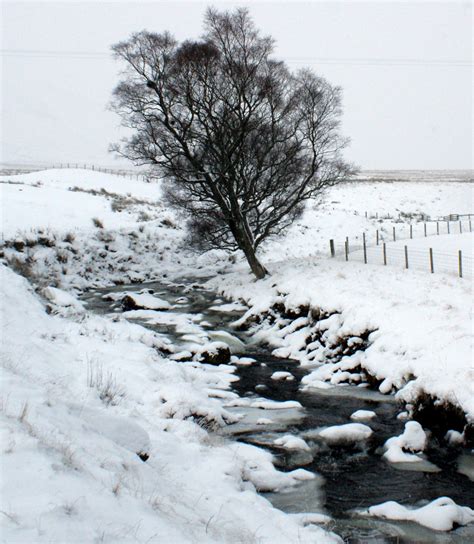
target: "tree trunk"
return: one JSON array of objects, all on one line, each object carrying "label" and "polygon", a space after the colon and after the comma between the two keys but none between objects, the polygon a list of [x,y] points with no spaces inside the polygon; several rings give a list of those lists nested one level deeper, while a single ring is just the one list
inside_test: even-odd
[{"label": "tree trunk", "polygon": [[249,265],[253,273],[257,279],[263,279],[268,273],[265,267],[261,264],[256,255],[255,250],[251,244],[244,238],[241,244],[241,248],[245,255]]}]

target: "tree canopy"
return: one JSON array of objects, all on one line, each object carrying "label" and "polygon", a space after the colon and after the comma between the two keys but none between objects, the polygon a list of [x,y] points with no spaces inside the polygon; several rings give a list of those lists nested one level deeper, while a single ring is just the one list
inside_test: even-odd
[{"label": "tree canopy", "polygon": [[142,31],[113,46],[114,54],[125,62],[126,72],[114,92],[113,109],[121,115],[124,124],[133,130],[132,135],[113,148],[136,163],[154,165],[163,178],[167,202],[187,212],[190,239],[201,248],[242,249],[257,279],[265,276],[266,270],[257,257],[257,250],[265,239],[281,234],[303,212],[306,202],[327,188],[347,179],[354,169],[343,160],[341,153],[348,141],[340,136],[341,91],[308,69],[291,72],[284,62],[273,59],[274,40],[259,33],[245,8],[225,13],[208,8],[204,22],[204,32],[200,40],[179,42],[170,34]]}]

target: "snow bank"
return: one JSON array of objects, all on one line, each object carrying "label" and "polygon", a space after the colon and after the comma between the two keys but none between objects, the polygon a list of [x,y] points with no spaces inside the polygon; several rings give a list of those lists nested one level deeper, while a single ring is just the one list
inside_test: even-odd
[{"label": "snow bank", "polygon": [[460,408],[470,421],[474,423],[474,399],[472,371],[473,334],[471,308],[465,301],[473,299],[471,282],[452,277],[391,269],[349,262],[306,259],[290,263],[282,262],[270,266],[271,276],[255,283],[249,274],[232,274],[218,277],[209,284],[228,297],[245,300],[250,308],[238,323],[249,328],[255,340],[273,344],[275,354],[300,360],[302,364],[318,365],[301,382],[306,388],[319,387],[324,383],[336,384],[360,383],[369,379],[383,393],[397,392],[400,400],[412,403],[425,394]]},{"label": "snow bank", "polygon": [[[2,450],[1,454],[2,474],[0,494],[3,498],[2,537],[7,542],[69,542],[72,534],[80,542],[106,541],[120,543],[151,541],[220,543],[252,540],[255,535],[263,542],[337,542],[341,540],[317,527],[304,527],[304,523],[277,510],[255,493],[256,489],[272,490],[293,487],[313,475],[304,471],[281,473],[273,466],[271,454],[253,447],[227,441],[208,433],[209,421],[221,426],[236,418],[223,407],[223,402],[208,396],[219,391],[225,396],[230,383],[229,368],[174,362],[159,355],[154,346],[154,334],[140,326],[121,320],[84,313],[68,319],[46,313],[46,308],[25,280],[4,266],[0,266],[2,338],[2,387],[7,394],[0,408]],[[49,291],[56,300],[65,304],[72,302],[54,290]]]},{"label": "snow bank", "polygon": [[419,524],[437,531],[448,531],[453,529],[454,525],[465,525],[474,522],[474,510],[468,507],[459,506],[451,499],[447,497],[441,497],[424,506],[417,508],[409,508],[392,501],[371,507],[361,513],[364,515],[394,520],[402,520],[413,521]]}]

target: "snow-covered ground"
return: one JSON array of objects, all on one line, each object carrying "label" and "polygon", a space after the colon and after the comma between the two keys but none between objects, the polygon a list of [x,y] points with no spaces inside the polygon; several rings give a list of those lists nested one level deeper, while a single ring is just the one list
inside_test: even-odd
[{"label": "snow-covered ground", "polygon": [[[91,229],[93,217],[101,221],[105,228],[117,228],[136,224],[140,217],[139,213],[147,214],[153,217],[156,212],[156,208],[160,208],[160,189],[157,183],[151,183],[123,178],[116,175],[102,173],[81,169],[54,169],[50,170],[17,175],[0,177],[0,197],[2,204],[0,211],[0,221],[3,237],[8,238],[15,235],[19,229],[24,232],[40,227],[63,233],[69,230]],[[114,207],[119,210],[122,204],[124,207],[123,211],[114,211]],[[102,192],[102,194],[92,194],[92,192]]]},{"label": "snow-covered ground", "polygon": [[[182,246],[181,219],[161,205],[159,184],[151,184],[83,170],[54,170],[0,178],[3,247],[2,284],[2,481],[2,537],[8,542],[64,542],[72,532],[80,542],[192,542],[332,542],[336,538],[314,525],[303,525],[306,518],[285,515],[256,494],[256,489],[279,489],[297,484],[307,473],[280,473],[273,468],[270,454],[252,446],[236,444],[194,423],[193,414],[219,427],[236,414],[222,405],[232,403],[232,368],[174,362],[159,352],[163,339],[141,327],[119,318],[93,316],[62,293],[44,287],[65,288],[71,295],[93,286],[173,275],[218,275],[208,285],[251,307],[248,314],[261,314],[279,302],[292,309],[306,304],[333,314],[325,330],[329,339],[357,336],[370,330],[368,349],[314,369],[304,382],[308,388],[339,382],[364,368],[378,379],[382,393],[393,391],[410,403],[423,392],[461,408],[474,421],[472,350],[472,288],[469,280],[442,273],[435,255],[460,249],[468,257],[470,234],[417,238],[409,242],[412,251],[434,247],[435,272],[359,263],[355,251],[349,261],[329,258],[329,240],[361,239],[362,232],[391,231],[393,225],[406,228],[411,214],[421,213],[434,217],[455,213],[473,213],[473,185],[468,183],[356,183],[333,188],[319,206],[314,205],[283,239],[268,242],[261,255],[273,275],[256,283],[241,258],[229,258],[220,251],[198,256]],[[307,365],[325,357],[317,347],[311,357],[302,349],[309,324],[302,321],[292,328],[262,327],[257,334],[274,345],[282,355],[295,357]],[[45,298],[65,306],[60,316],[45,314]],[[403,516],[395,507],[371,510],[368,515]],[[263,399],[251,408],[272,409]],[[36,293],[19,273],[28,277],[41,293]],[[149,455],[146,463],[137,454]],[[319,512],[308,512],[318,519]]]}]

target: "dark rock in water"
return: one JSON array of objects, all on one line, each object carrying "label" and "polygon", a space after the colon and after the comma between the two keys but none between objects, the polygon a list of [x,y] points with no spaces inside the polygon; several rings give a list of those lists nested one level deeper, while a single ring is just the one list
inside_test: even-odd
[{"label": "dark rock in water", "polygon": [[25,243],[21,240],[15,240],[12,245],[13,245],[14,249],[19,252],[22,252],[25,246]]},{"label": "dark rock in water", "polygon": [[447,402],[442,402],[426,394],[421,394],[414,405],[413,418],[417,421],[424,427],[428,428],[437,438],[442,439],[446,434],[448,430],[455,430],[462,433],[464,431],[465,444],[468,446],[474,443],[474,427],[466,421],[465,414],[461,408]]},{"label": "dark rock in water", "polygon": [[231,358],[231,353],[229,347],[223,344],[215,345],[210,344],[209,349],[205,348],[199,353],[198,358],[199,362],[216,365],[225,364],[229,363]]},{"label": "dark rock in water", "polygon": [[264,391],[268,390],[268,386],[264,384],[257,384],[255,387],[255,391]]},{"label": "dark rock in water", "polygon": [[131,296],[127,295],[121,300],[121,305],[123,310],[126,311],[141,309],[141,308]]},{"label": "dark rock in water", "polygon": [[137,452],[138,457],[144,462],[146,462],[149,458],[150,457],[148,453],[144,452]]},{"label": "dark rock in water", "polygon": [[474,425],[473,423],[469,423],[465,426],[464,431],[464,437],[465,445],[469,447],[470,447],[474,446]]}]

